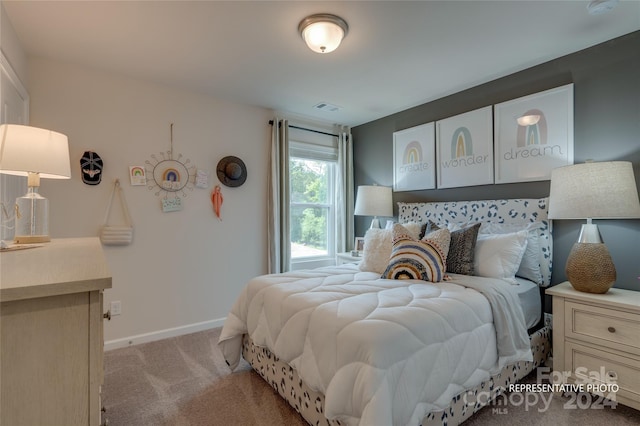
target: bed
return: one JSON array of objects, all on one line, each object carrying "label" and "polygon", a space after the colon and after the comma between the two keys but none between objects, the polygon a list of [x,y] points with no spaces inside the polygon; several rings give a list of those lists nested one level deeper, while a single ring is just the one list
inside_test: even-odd
[{"label": "bed", "polygon": [[[219,344],[227,362],[233,370],[242,357],[311,424],[348,425],[411,425],[460,424],[515,382],[546,361],[550,352],[550,329],[541,326],[541,288],[550,285],[552,253],[551,223],[547,218],[547,198],[430,203],[399,203],[399,224],[392,230],[368,231],[365,237],[365,253],[362,263],[257,277],[249,281],[231,310],[222,329]],[[402,260],[403,241],[429,248],[437,261],[428,260],[421,279],[394,279],[414,268]],[[468,275],[470,268],[477,275]]]}]

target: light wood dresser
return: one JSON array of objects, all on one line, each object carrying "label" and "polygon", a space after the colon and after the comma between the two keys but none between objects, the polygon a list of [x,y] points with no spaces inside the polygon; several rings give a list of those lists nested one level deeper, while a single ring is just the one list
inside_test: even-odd
[{"label": "light wood dresser", "polygon": [[103,377],[103,321],[102,291],[113,284],[99,238],[53,239],[35,248],[0,252],[0,424],[13,426],[78,425],[99,426],[101,419],[100,393]]},{"label": "light wood dresser", "polygon": [[640,410],[640,292],[614,288],[603,294],[594,294],[576,291],[568,281],[545,290],[553,297],[553,372],[567,372],[571,375],[562,381],[571,383],[582,382],[616,383],[620,389],[615,393],[616,401]]}]

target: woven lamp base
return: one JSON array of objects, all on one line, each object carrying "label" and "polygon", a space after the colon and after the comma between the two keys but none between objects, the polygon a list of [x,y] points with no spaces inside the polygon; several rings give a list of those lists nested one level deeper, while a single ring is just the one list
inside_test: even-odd
[{"label": "woven lamp base", "polygon": [[607,292],[614,285],[616,278],[616,270],[608,250],[604,243],[582,243],[578,242],[574,244],[567,260],[566,269],[566,274],[570,283],[576,290],[584,292],[601,294]]}]

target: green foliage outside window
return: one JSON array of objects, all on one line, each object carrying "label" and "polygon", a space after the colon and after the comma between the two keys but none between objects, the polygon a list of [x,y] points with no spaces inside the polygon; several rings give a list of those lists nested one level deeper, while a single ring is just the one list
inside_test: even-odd
[{"label": "green foliage outside window", "polygon": [[302,245],[326,251],[328,243],[327,238],[327,224],[329,197],[329,162],[296,158],[290,158],[291,227],[291,242]]}]

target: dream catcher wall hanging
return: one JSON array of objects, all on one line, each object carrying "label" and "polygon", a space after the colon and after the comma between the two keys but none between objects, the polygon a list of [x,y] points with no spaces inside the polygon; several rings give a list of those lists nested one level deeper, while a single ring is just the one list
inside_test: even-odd
[{"label": "dream catcher wall hanging", "polygon": [[186,198],[188,194],[187,191],[193,191],[196,172],[196,166],[191,164],[189,159],[183,159],[182,154],[178,154],[177,158],[174,158],[173,145],[173,123],[171,123],[170,130],[170,150],[165,152],[160,152],[158,155],[152,154],[151,159],[145,162],[145,170],[147,177],[152,177],[147,179],[147,186],[149,190],[156,190],[155,195],[162,197],[162,208],[163,212],[177,211],[182,210],[182,198]]}]

